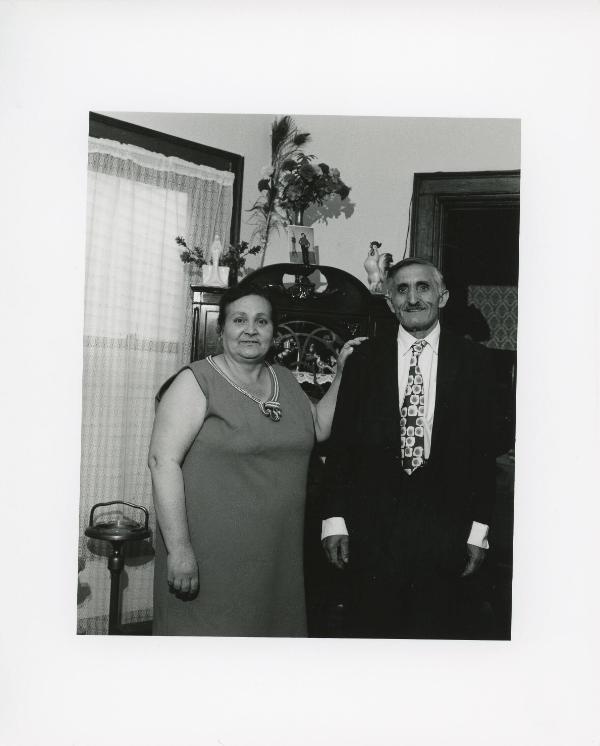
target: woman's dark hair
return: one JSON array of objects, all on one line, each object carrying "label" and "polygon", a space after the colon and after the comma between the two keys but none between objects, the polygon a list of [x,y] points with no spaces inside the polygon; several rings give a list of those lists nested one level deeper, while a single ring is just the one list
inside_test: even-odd
[{"label": "woman's dark hair", "polygon": [[219,332],[223,330],[226,318],[228,308],[231,304],[244,297],[249,296],[259,296],[267,301],[271,310],[271,319],[274,330],[278,323],[278,319],[277,310],[274,304],[271,296],[268,290],[261,287],[249,285],[242,285],[230,288],[224,293],[220,300],[217,324],[217,328]]}]

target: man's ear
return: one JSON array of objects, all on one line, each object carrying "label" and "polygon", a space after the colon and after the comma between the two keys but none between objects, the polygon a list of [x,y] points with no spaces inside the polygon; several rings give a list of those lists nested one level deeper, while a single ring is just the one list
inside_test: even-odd
[{"label": "man's ear", "polygon": [[387,273],[386,274],[383,281],[383,289],[385,301],[388,307],[392,314],[396,315],[395,309],[391,301],[391,297],[392,283],[391,279]]},{"label": "man's ear", "polygon": [[449,291],[445,288],[440,294],[440,300],[438,305],[441,308],[445,307],[449,299]]}]

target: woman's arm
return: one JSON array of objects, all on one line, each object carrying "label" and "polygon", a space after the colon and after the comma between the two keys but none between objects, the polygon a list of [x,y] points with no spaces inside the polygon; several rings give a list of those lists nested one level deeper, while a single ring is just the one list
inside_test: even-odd
[{"label": "woman's arm", "polygon": [[157,408],[151,440],[148,461],[152,479],[154,504],[168,554],[167,562],[168,582],[176,593],[193,594],[198,591],[198,574],[197,563],[189,537],[183,480],[181,465],[187,452],[203,423],[206,411],[206,399],[191,370],[186,369],[177,376],[164,394]]},{"label": "woman's arm", "polygon": [[340,383],[345,362],[352,353],[354,347],[361,344],[368,337],[358,337],[346,342],[341,349],[337,361],[336,373],[329,389],[319,402],[316,404],[311,403],[316,439],[320,442],[326,440],[330,435]]}]

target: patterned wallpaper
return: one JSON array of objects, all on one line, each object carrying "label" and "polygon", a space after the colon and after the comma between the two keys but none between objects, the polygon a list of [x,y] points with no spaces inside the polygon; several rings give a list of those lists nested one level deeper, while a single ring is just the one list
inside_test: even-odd
[{"label": "patterned wallpaper", "polygon": [[473,286],[468,287],[468,303],[476,307],[485,318],[490,328],[490,339],[483,343],[489,347],[507,350],[516,350],[517,336],[518,301],[518,288],[513,286]]}]

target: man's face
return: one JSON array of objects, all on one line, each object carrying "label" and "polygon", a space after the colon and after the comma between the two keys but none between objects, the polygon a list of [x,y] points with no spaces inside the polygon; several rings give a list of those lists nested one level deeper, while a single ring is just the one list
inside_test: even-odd
[{"label": "man's face", "polygon": [[439,309],[445,306],[449,296],[448,291],[439,287],[432,267],[424,265],[413,264],[401,268],[395,272],[389,281],[389,297],[395,313],[402,326],[416,338],[424,338],[434,328],[439,316]]}]

